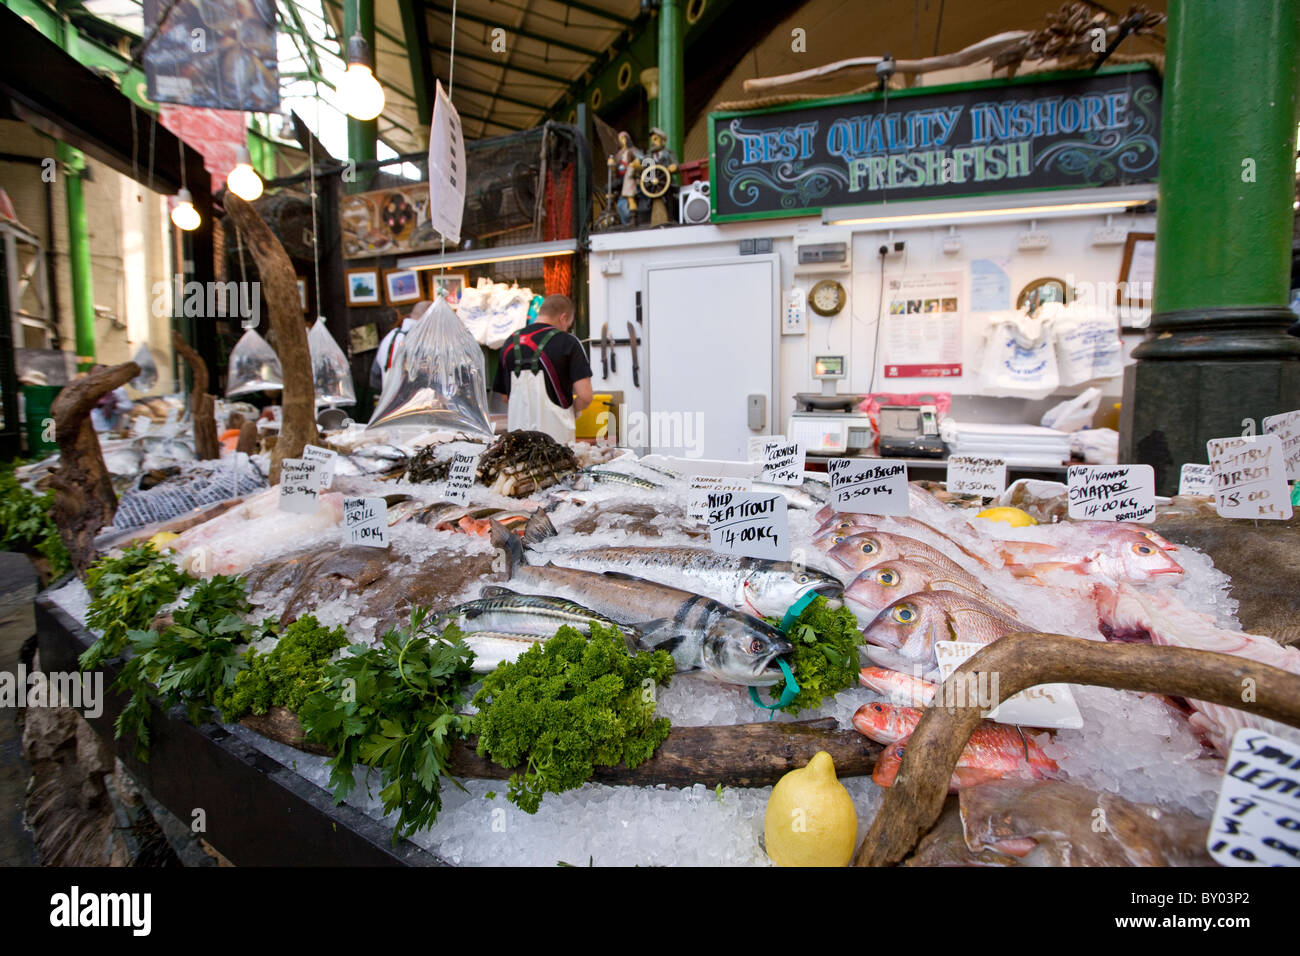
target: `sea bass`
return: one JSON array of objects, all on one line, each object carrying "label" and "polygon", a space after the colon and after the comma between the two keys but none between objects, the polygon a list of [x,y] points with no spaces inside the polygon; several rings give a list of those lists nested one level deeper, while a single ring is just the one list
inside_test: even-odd
[{"label": "sea bass", "polygon": [[909,595],[882,609],[863,632],[864,640],[870,644],[889,649],[893,654],[877,655],[867,648],[867,656],[872,662],[886,665],[901,660],[905,666],[920,664],[928,666],[934,664],[934,642],[939,641],[958,641],[987,644],[1013,632],[1035,630],[1022,622],[1004,614],[984,601],[954,592],[934,591]]},{"label": "sea bass", "polygon": [[[700,670],[718,681],[753,686],[771,686],[785,678],[775,660],[793,651],[793,646],[778,629],[705,596],[615,572],[597,573],[552,566],[531,566],[525,561],[523,542],[500,525],[492,523],[492,543],[505,558],[508,578],[519,586],[546,595],[561,593],[581,596],[583,605],[622,624],[637,625],[641,630],[640,646],[645,649],[670,651],[680,671]],[[555,532],[545,514],[537,512],[523,538],[528,543]]]},{"label": "sea bass", "polygon": [[860,572],[844,590],[844,599],[855,613],[864,612],[872,616],[902,596],[922,591],[949,591],[963,593],[984,601],[1008,616],[1015,616],[1014,610],[996,598],[973,576],[965,572],[939,571],[932,565],[917,561],[897,559],[878,563]]}]

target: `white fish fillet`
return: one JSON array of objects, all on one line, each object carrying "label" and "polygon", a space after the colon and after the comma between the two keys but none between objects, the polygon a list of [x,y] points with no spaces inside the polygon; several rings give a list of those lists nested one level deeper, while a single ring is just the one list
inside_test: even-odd
[{"label": "white fish fillet", "polygon": [[320,493],[318,510],[312,514],[298,514],[279,511],[279,487],[276,486],[251,498],[239,506],[186,532],[171,543],[182,568],[199,576],[240,573],[264,557],[270,549],[280,550],[286,542],[338,525],[343,517],[343,495],[333,492]]}]

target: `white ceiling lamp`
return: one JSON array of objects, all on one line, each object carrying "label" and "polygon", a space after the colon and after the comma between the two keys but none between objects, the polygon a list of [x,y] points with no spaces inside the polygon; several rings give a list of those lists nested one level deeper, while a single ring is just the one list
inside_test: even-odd
[{"label": "white ceiling lamp", "polygon": [[252,168],[250,153],[247,147],[242,146],[237,149],[236,164],[228,175],[226,181],[227,188],[233,193],[246,201],[252,202],[261,196],[263,192],[263,181],[256,171]]},{"label": "white ceiling lamp", "polygon": [[201,222],[201,216],[193,204],[192,195],[187,188],[181,187],[176,196],[176,202],[169,216],[176,227],[185,231],[193,231],[198,228]]},{"label": "white ceiling lamp", "polygon": [[338,85],[338,91],[345,111],[353,118],[364,121],[375,119],[383,110],[385,103],[385,95],[382,87],[373,75],[369,46],[360,34],[354,34],[348,41],[348,66]]}]

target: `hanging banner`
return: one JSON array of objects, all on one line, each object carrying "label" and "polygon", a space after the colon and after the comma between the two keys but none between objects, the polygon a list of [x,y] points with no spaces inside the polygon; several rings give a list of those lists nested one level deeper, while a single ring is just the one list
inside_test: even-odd
[{"label": "hanging banner", "polygon": [[428,161],[429,178],[430,217],[434,228],[450,242],[459,243],[465,204],[467,174],[463,134],[458,112],[441,86],[440,81],[436,81],[436,98],[431,125]]},{"label": "hanging banner", "polygon": [[204,166],[211,176],[211,188],[214,193],[221,189],[227,176],[237,161],[237,150],[246,144],[247,132],[245,120],[242,112],[164,104],[159,106],[158,123],[180,138],[184,144],[202,154]]},{"label": "hanging banner", "polygon": [[885,378],[956,377],[962,374],[962,320],[961,301],[963,276],[961,272],[904,274],[886,278],[888,307],[882,343],[882,365]]},{"label": "hanging banner", "polygon": [[227,110],[278,112],[280,105],[275,3],[240,0],[210,0],[176,3],[171,0],[143,0],[143,21],[152,29],[161,24],[145,52],[144,63],[149,100]]},{"label": "hanging banner", "polygon": [[820,213],[825,207],[1068,187],[1116,186],[1156,181],[1161,112],[1159,76],[1148,68],[1122,68],[1048,80],[991,81],[951,87],[923,88],[821,100],[757,111],[713,113],[709,115],[712,221]]}]

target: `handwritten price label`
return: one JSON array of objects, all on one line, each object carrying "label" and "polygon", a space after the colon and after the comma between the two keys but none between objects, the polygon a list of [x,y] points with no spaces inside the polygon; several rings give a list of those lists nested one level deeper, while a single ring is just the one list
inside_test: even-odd
[{"label": "handwritten price label", "polygon": [[1213,479],[1211,466],[1194,463],[1184,463],[1180,469],[1179,495],[1213,495]]},{"label": "handwritten price label", "polygon": [[688,502],[687,513],[689,517],[702,520],[707,518],[708,508],[708,494],[731,491],[750,491],[752,487],[752,479],[723,476],[709,476],[701,475],[692,477],[690,485],[691,495]]},{"label": "handwritten price label", "polygon": [[1153,521],[1155,508],[1154,471],[1150,465],[1083,465],[1069,467],[1067,476],[1068,492],[1068,517],[1077,520],[1099,520],[1149,523]]},{"label": "handwritten price label", "polygon": [[886,516],[906,516],[909,511],[908,478],[906,465],[900,462],[885,463],[881,461],[841,458],[828,460],[827,466],[835,511]]},{"label": "handwritten price label", "polygon": [[344,526],[347,533],[349,544],[384,548],[388,547],[388,529],[386,504],[383,498],[344,498]]},{"label": "handwritten price label", "polygon": [[[1001,723],[1045,728],[1076,729],[1083,727],[1083,719],[1068,684],[1059,683],[1034,686],[1008,698],[998,706],[994,700],[980,706],[995,707],[987,718]],[[938,666],[944,682],[969,658],[986,645],[970,642],[936,641],[934,645]],[[996,692],[996,681],[990,685],[990,692]]]},{"label": "handwritten price label", "polygon": [[1222,517],[1279,520],[1288,520],[1293,516],[1284,467],[1282,440],[1276,433],[1258,436],[1212,439],[1206,443],[1213,479],[1217,513]]},{"label": "handwritten price label", "polygon": [[318,510],[319,504],[320,478],[316,463],[299,459],[284,459],[281,463],[279,509],[285,512],[304,514],[313,514]]},{"label": "handwritten price label", "polygon": [[1300,866],[1300,787],[1300,745],[1260,729],[1242,728],[1234,735],[1225,765],[1225,772],[1207,841],[1207,850],[1223,866]]},{"label": "handwritten price label", "polygon": [[781,435],[774,436],[752,436],[747,439],[747,460],[751,462],[760,462],[764,460],[765,450],[770,446],[778,446],[786,441],[785,436]]},{"label": "handwritten price label", "polygon": [[464,504],[468,503],[468,494],[476,479],[478,465],[482,449],[478,451],[466,453],[454,452],[449,467],[448,479],[445,484],[442,496],[443,500]]},{"label": "handwritten price label", "polygon": [[313,445],[305,445],[302,452],[302,460],[317,464],[317,474],[320,490],[326,490],[332,485],[337,454],[331,450]]},{"label": "handwritten price label", "polygon": [[789,561],[791,554],[791,546],[788,534],[787,503],[784,495],[749,492],[717,492],[707,494],[707,517],[711,546],[714,552],[774,560]]},{"label": "handwritten price label", "polygon": [[800,485],[803,480],[803,472],[805,464],[805,446],[799,442],[785,442],[771,441],[765,446],[763,456],[763,466],[759,480],[766,483],[790,486]]},{"label": "handwritten price label", "polygon": [[1264,432],[1278,435],[1282,445],[1287,481],[1300,480],[1300,410],[1264,418],[1262,423]]},{"label": "handwritten price label", "polygon": [[999,496],[1006,490],[1006,462],[1004,458],[980,456],[955,455],[948,458],[946,488],[951,493],[975,495],[982,497],[995,498]]}]

